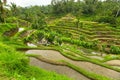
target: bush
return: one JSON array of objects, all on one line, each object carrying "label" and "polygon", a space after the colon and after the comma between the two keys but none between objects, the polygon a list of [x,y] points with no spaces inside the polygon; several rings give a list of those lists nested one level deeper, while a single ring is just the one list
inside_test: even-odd
[{"label": "bush", "polygon": [[45,21],[44,17],[42,16],[40,17],[37,18],[37,20],[36,18],[32,24],[32,29],[39,29],[40,30],[45,28],[46,26],[47,28],[47,23]]},{"label": "bush", "polygon": [[110,52],[114,54],[120,54],[120,47],[115,46],[111,46],[110,48]]},{"label": "bush", "polygon": [[59,45],[63,44],[62,43],[62,39],[61,38],[57,38],[57,40],[56,40]]},{"label": "bush", "polygon": [[84,35],[80,35],[80,38],[78,38],[82,41],[86,40],[85,36]]},{"label": "bush", "polygon": [[29,36],[28,36],[23,39],[24,43],[31,42],[37,42],[42,40],[45,36],[45,32],[43,31],[38,30],[36,31],[32,32],[34,33],[29,34]]},{"label": "bush", "polygon": [[55,40],[56,33],[52,32],[46,35],[46,37],[47,41],[52,44],[53,44],[54,38]]},{"label": "bush", "polygon": [[104,17],[101,17],[96,21],[100,22],[109,23],[113,25],[116,25],[116,18],[111,16],[102,16]]}]

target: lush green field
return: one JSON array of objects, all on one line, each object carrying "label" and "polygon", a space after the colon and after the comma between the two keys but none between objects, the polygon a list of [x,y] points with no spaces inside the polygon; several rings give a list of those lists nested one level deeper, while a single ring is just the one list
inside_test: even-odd
[{"label": "lush green field", "polygon": [[52,80],[72,80],[68,78],[66,76],[60,75],[59,75],[54,72],[47,71],[40,68],[34,67],[29,65],[29,59],[24,53],[16,51],[14,47],[15,46],[9,46],[4,43],[1,40],[0,43],[0,76],[1,74],[0,79],[5,78],[5,80],[13,79],[18,80],[42,80],[40,79],[45,80],[49,80],[47,79]]},{"label": "lush green field", "polygon": [[[0,80],[73,80],[65,75],[58,74],[55,72],[51,72],[47,70],[30,65],[30,57],[33,57],[39,60],[43,61],[47,63],[51,63],[59,65],[68,67],[73,70],[76,71],[83,76],[91,80],[111,80],[115,79],[119,80],[120,79],[119,75],[120,71],[119,64],[110,64],[106,62],[115,60],[120,61],[120,10],[120,0],[76,0],[78,1],[72,0],[52,0],[50,5],[41,6],[37,6],[21,7],[13,3],[7,5],[7,0],[0,0]],[[47,58],[42,58],[42,56],[35,55],[31,54],[26,55],[24,51],[29,50],[34,50],[32,49],[41,50],[51,50],[56,51],[62,55],[65,59],[57,61],[48,60]],[[72,63],[74,62],[80,62],[84,64],[88,63],[95,66],[90,69],[89,66],[83,67],[79,65]],[[112,71],[117,75],[111,74],[107,75],[106,71]],[[99,70],[91,71],[99,67],[100,70],[104,69],[103,73]],[[28,43],[34,45],[34,47],[29,46]],[[51,55],[55,57],[57,56]]]}]

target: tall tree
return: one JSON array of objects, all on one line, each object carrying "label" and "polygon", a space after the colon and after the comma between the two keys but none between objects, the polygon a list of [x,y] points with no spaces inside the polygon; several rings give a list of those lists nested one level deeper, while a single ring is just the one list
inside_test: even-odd
[{"label": "tall tree", "polygon": [[13,16],[15,16],[17,12],[17,7],[15,3],[11,3],[11,7],[10,5],[11,11]]},{"label": "tall tree", "polygon": [[57,14],[61,14],[70,13],[74,11],[74,8],[75,0],[52,0],[51,3],[53,9],[53,13],[59,15]]},{"label": "tall tree", "polygon": [[84,0],[83,13],[86,14],[95,14],[97,8],[96,8],[98,4],[98,0]]},{"label": "tall tree", "polygon": [[2,0],[4,1],[0,0],[0,22],[5,22],[5,12],[4,5],[6,5],[7,0]]}]

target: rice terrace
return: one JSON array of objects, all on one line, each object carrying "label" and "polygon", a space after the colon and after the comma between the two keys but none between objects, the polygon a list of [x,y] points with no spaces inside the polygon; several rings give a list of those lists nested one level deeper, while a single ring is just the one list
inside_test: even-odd
[{"label": "rice terrace", "polygon": [[13,0],[0,0],[0,80],[120,80],[120,0],[44,0],[46,1],[36,0],[27,1],[19,0],[21,1]]}]

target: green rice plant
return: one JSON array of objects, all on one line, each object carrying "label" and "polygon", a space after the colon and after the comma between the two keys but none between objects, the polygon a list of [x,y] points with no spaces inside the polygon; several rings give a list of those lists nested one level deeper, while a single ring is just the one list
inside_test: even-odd
[{"label": "green rice plant", "polygon": [[110,48],[110,52],[114,54],[120,54],[120,47],[115,46],[111,46]]},{"label": "green rice plant", "polygon": [[3,34],[5,31],[9,31],[11,29],[17,28],[16,24],[6,23],[2,24],[0,24],[0,35],[4,35]]},{"label": "green rice plant", "polygon": [[27,57],[23,54],[15,51],[15,49],[10,47],[6,45],[1,43],[0,46],[1,50],[0,48],[0,61],[3,63],[0,65],[2,69],[2,67],[7,71],[12,71],[10,72],[18,71],[19,72],[24,71],[24,67],[27,66],[28,66],[28,61],[29,61]]},{"label": "green rice plant", "polygon": [[96,45],[98,44],[94,42],[90,42],[82,41],[74,39],[63,37],[62,36],[62,41],[65,42],[72,43],[70,44],[75,44],[79,46],[82,46],[89,49],[97,49]]},{"label": "green rice plant", "polygon": [[120,59],[120,55],[113,55],[109,54],[109,55],[104,56],[104,60],[101,62],[104,62],[112,60],[119,60]]},{"label": "green rice plant", "polygon": [[74,65],[66,61],[61,61],[65,63],[66,63],[67,66],[77,71],[90,79],[95,80],[114,80],[105,76],[94,73],[88,71],[83,69],[80,67]]},{"label": "green rice plant", "polygon": [[[4,79],[9,78],[7,79],[23,80],[73,80],[63,75],[60,75],[54,72],[50,72],[42,69],[41,68],[37,68],[29,65],[29,60],[27,56],[23,53],[19,52],[14,49],[14,47],[8,46],[7,45],[2,43],[1,41],[0,44],[0,74],[2,70],[2,72],[6,78]],[[1,79],[2,79],[1,75],[0,78]]]},{"label": "green rice plant", "polygon": [[0,54],[5,53],[11,53],[15,51],[15,49],[8,46],[0,42]]}]

